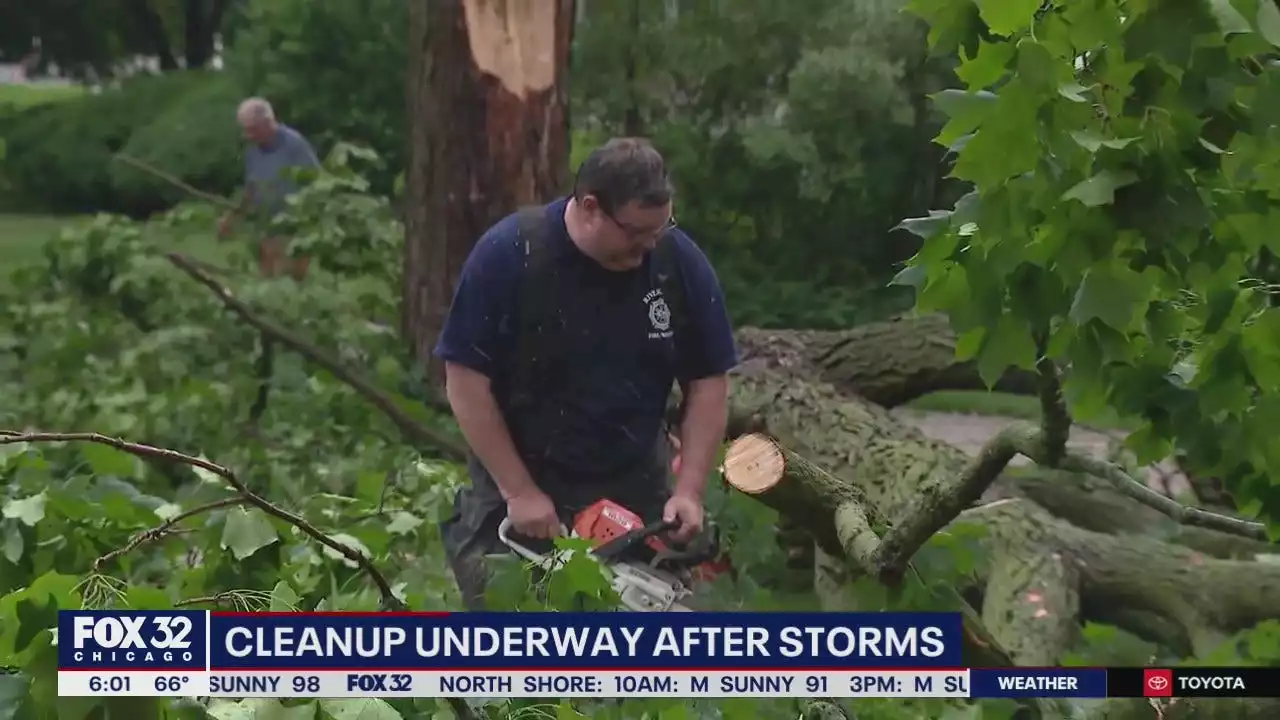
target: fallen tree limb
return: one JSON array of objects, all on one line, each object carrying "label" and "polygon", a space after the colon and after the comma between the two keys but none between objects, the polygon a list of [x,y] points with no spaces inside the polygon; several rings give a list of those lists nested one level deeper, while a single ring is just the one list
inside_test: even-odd
[{"label": "fallen tree limb", "polygon": [[[1280,567],[1252,562],[1216,560],[1151,538],[1114,536],[1083,530],[1057,518],[1027,500],[1013,499],[967,509],[957,522],[982,525],[987,534],[981,545],[986,558],[978,572],[982,601],[982,622],[965,626],[986,628],[1013,662],[988,664],[1055,666],[1076,641],[1081,620],[1108,621],[1150,638],[1153,627],[1137,627],[1139,620],[1158,623],[1156,640],[1168,644],[1183,642],[1201,656],[1215,649],[1228,635],[1275,617],[1280,603]],[[861,497],[871,500],[866,491],[878,479],[847,467],[845,477],[815,473],[811,462],[787,463],[797,455],[751,434],[733,443],[726,454],[724,477],[734,487],[785,513],[807,508],[824,508],[805,517],[823,554],[831,552],[855,568],[867,559],[866,543],[875,541],[866,519],[873,511],[852,512],[849,505]],[[1203,709],[1188,717],[1233,718],[1213,703],[1200,703]],[[1115,609],[1124,608],[1130,616],[1116,616]],[[913,477],[909,466],[899,477]],[[779,447],[777,455],[767,452],[767,447]]]},{"label": "fallen tree limb", "polygon": [[[318,542],[334,550],[353,562],[369,577],[377,588],[385,608],[406,609],[394,594],[386,578],[373,564],[369,558],[354,549],[335,540],[303,518],[274,504],[251,491],[230,469],[212,462],[171,450],[133,443],[95,433],[21,432],[0,430],[0,445],[51,442],[90,442],[109,446],[145,459],[159,459],[177,462],[204,470],[220,477],[238,492],[238,499],[292,525]],[[121,553],[140,544],[131,542]],[[198,509],[205,511],[213,509],[209,504]]]},{"label": "fallen tree limb", "polygon": [[[1027,480],[1031,489],[1053,488],[1066,503],[1067,488],[1079,487],[1078,496],[1113,499],[1121,507],[1144,509],[1143,522],[1164,532],[1175,524],[1122,494],[1105,481],[1062,470],[1006,470],[972,507],[964,509],[957,522],[979,524],[989,533],[989,548],[1005,547],[1007,568],[1021,565],[1044,585],[1035,590],[1041,608],[1052,615],[1075,606],[1072,592],[1078,593],[1079,618],[1114,622],[1135,633],[1163,632],[1170,646],[1180,641],[1202,653],[1228,634],[1248,629],[1280,613],[1280,567],[1263,563],[1217,559],[1191,549],[1116,528],[1107,533],[1074,526],[1027,499],[1019,483]],[[880,516],[898,527],[914,505],[942,495],[971,462],[959,449],[924,437],[880,407],[840,392],[829,384],[805,380],[805,367],[768,354],[747,357],[734,374],[734,432],[764,431],[791,454],[825,471],[823,484],[798,480],[799,489],[768,491],[757,476],[746,482],[726,465],[725,480],[774,507],[813,534],[823,552],[833,552],[854,567],[866,555],[865,546],[851,552],[840,543],[834,504],[819,497],[864,497],[872,529]],[[1034,613],[989,627],[998,638],[1012,638],[1015,630],[1043,641],[1043,652],[1059,657],[1064,648],[1052,648],[1051,643],[1068,641],[1062,625],[1048,633]],[[1016,607],[1013,586],[1011,570],[994,570],[994,558],[982,570],[983,608]],[[1275,548],[1255,540],[1233,538],[1243,544]],[[804,472],[788,474],[786,482],[814,475]],[[1208,529],[1196,534],[1228,536]],[[756,471],[768,464],[756,461]]]},{"label": "fallen tree limb", "polygon": [[462,444],[419,423],[395,405],[395,401],[366,380],[311,344],[273,322],[262,317],[246,304],[235,297],[230,290],[201,270],[190,258],[178,253],[168,253],[169,261],[197,282],[209,289],[221,303],[254,328],[287,346],[333,375],[359,393],[393,423],[410,443],[419,447],[429,447],[451,460],[460,461],[465,459],[466,451]]},{"label": "fallen tree limb", "polygon": [[[927,394],[943,390],[988,390],[974,362],[956,360],[956,336],[947,317],[938,313],[919,316],[904,316],[839,331],[783,330],[744,328],[734,334],[744,356],[766,355],[778,358],[787,357],[792,367],[807,366],[819,377],[844,392],[854,394],[886,408],[897,407]],[[1041,382],[1035,373],[1013,369],[996,383],[995,390],[1019,395],[1038,395]]]},{"label": "fallen tree limb", "polygon": [[173,175],[163,171],[145,162],[122,153],[114,154],[113,158],[154,176],[193,196],[230,210],[237,209],[237,204],[229,199],[197,189]]}]

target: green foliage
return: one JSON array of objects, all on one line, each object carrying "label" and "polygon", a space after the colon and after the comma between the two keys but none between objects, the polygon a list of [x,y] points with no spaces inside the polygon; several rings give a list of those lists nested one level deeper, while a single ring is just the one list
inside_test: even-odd
[{"label": "green foliage", "polygon": [[[160,169],[180,176],[189,171],[198,179],[226,179],[228,167],[238,166],[238,155],[216,155],[230,149],[226,142],[219,143],[218,117],[223,117],[230,132],[235,132],[234,106],[213,108],[209,103],[226,91],[225,80],[211,72],[195,71],[157,76],[144,76],[125,82],[121,88],[30,108],[11,120],[5,134],[12,147],[0,170],[15,201],[32,210],[55,212],[90,212],[105,211],[140,215],[157,208],[152,192],[140,187],[140,179],[117,177],[113,155],[127,147],[155,160]],[[214,192],[230,190],[224,182],[222,187],[203,188]],[[131,142],[140,130],[144,136],[136,143]],[[204,176],[208,168],[223,168]],[[119,179],[125,179],[124,189],[116,185]]]},{"label": "green foliage", "polygon": [[603,134],[639,133],[651,134],[668,158],[679,190],[677,217],[711,256],[730,294],[729,306],[738,322],[778,327],[845,327],[903,310],[911,303],[908,295],[882,286],[892,263],[908,258],[915,247],[910,234],[890,232],[901,217],[923,211],[950,192],[934,170],[941,154],[929,141],[939,124],[923,95],[952,81],[942,73],[951,62],[927,57],[922,23],[901,12],[902,1],[850,2],[843,0],[747,0],[733,3],[682,3],[673,16],[663,3],[592,3],[575,35],[573,102],[575,123]]},{"label": "green foliage", "polygon": [[[588,3],[575,30],[572,76],[573,157],[579,161],[586,150],[609,135],[636,132],[653,136],[669,157],[680,192],[677,218],[710,255],[728,291],[730,309],[737,324],[840,328],[905,310],[910,293],[882,286],[893,265],[917,249],[911,233],[890,231],[897,221],[950,198],[952,191],[936,170],[942,152],[929,142],[941,122],[924,95],[954,81],[945,71],[955,62],[926,56],[923,24],[900,11],[904,0],[853,3],[847,0],[743,0],[731,3]],[[113,131],[96,125],[97,107],[24,122],[24,139],[36,147],[20,165],[9,206],[24,212],[50,210],[123,212],[138,217],[181,201],[181,191],[128,165],[104,164],[101,146],[124,151],[203,190],[229,194],[237,179],[230,108],[239,94],[269,97],[284,121],[301,129],[323,154],[343,137],[373,148],[385,162],[367,173],[376,192],[397,195],[405,161],[404,69],[407,64],[406,4],[395,0],[324,3],[288,0],[247,3],[228,12],[227,73],[209,76],[207,88]],[[181,13],[165,5],[165,21],[181,24]],[[93,138],[111,131],[109,142]]]},{"label": "green foliage", "polygon": [[1275,251],[1280,176],[1272,170],[1280,160],[1280,64],[1277,59],[1276,6],[1269,0],[1202,3],[1189,0],[1113,1],[1056,5],[1016,2],[983,4],[976,12],[967,0],[920,0],[911,8],[929,22],[935,51],[959,54],[967,90],[946,90],[935,97],[950,119],[935,140],[955,153],[952,176],[973,186],[952,208],[902,223],[926,242],[898,280],[918,289],[918,308],[947,310],[988,380],[1010,365],[1030,369],[1041,351],[1066,370],[1066,391],[1076,412],[1085,418],[1105,407],[1143,423],[1128,441],[1143,463],[1163,457],[1176,444],[1193,472],[1221,478],[1244,512],[1274,524],[1280,516],[1280,457],[1273,435],[1280,413],[1280,313],[1265,261]]},{"label": "green foliage", "polygon": [[[360,163],[376,168],[379,161],[377,154],[369,149],[339,143],[325,160],[325,173],[304,181],[300,191],[289,197],[285,210],[271,219],[268,232],[291,238],[290,253],[309,255],[328,269],[349,276],[388,276],[398,284],[399,270],[403,262],[404,229],[396,217],[389,200],[382,196],[371,193],[370,182],[361,171]],[[377,316],[394,316],[397,307],[377,308]],[[325,223],[315,223],[315,217],[326,217]]]},{"label": "green foliage", "polygon": [[266,97],[274,106],[280,119],[304,132],[318,148],[331,146],[343,138],[355,138],[376,151],[386,164],[369,177],[379,192],[390,193],[395,175],[405,166],[407,126],[404,74],[408,64],[408,4],[400,0],[354,0],[338,3],[318,3],[307,0],[279,0],[248,4],[242,28],[228,57],[228,68],[249,93]]},{"label": "green foliage", "polygon": [[[43,263],[13,272],[0,297],[0,428],[90,430],[179,451],[224,465],[264,498],[304,517],[331,538],[372,558],[399,600],[418,610],[451,609],[460,605],[436,529],[465,474],[463,469],[401,443],[392,424],[344,382],[278,349],[270,406],[256,429],[240,423],[258,388],[253,371],[257,333],[225,311],[213,296],[181,274],[156,251],[157,237],[209,233],[217,208],[185,203],[145,224],[106,214],[72,227],[50,246]],[[235,493],[218,475],[181,464],[141,459],[103,444],[44,443],[0,444],[0,664],[20,671],[0,678],[0,717],[24,720],[128,714],[137,720],[168,718],[449,718],[451,712],[440,699],[382,700],[149,699],[129,705],[120,700],[58,698],[50,629],[58,608],[207,608],[291,610],[376,610],[381,600],[366,576],[350,561],[255,506],[229,503]],[[396,391],[414,374],[393,326],[398,298],[398,229],[383,200],[365,194],[358,162],[377,158],[340,144],[280,220],[295,234],[296,246],[316,253],[313,274],[304,285],[257,280],[246,244],[232,241],[218,277],[242,301],[362,374],[422,422],[454,434],[457,428]],[[720,581],[703,599],[711,607],[785,610],[811,608],[814,598],[778,590],[783,562],[773,536],[774,513],[746,496],[728,493],[717,477],[707,500],[742,579]],[[793,720],[801,712],[798,700],[652,701],[493,700],[488,717],[645,718]],[[560,541],[569,559],[563,568],[537,580],[519,561],[500,566],[491,591],[496,608],[605,610],[617,607],[607,572],[584,555],[582,542]],[[930,700],[868,700],[849,705],[870,720],[952,717],[967,706]],[[948,581],[975,561],[960,532],[943,537],[922,556]],[[880,596],[870,607],[946,607],[951,600],[936,587],[918,585],[899,598]],[[150,540],[140,534],[203,506],[207,508]],[[963,717],[1006,718],[998,703],[984,703]]]},{"label": "green foliage", "polygon": [[72,84],[27,85],[11,84],[0,85],[0,116],[7,108],[20,109],[78,97],[87,92],[83,86]]},{"label": "green foliage", "polygon": [[[174,98],[154,117],[139,124],[121,149],[122,153],[178,178],[193,187],[209,192],[231,194],[243,181],[242,140],[234,117],[235,109],[244,96],[234,77],[226,73],[202,74],[192,79],[190,87]],[[109,171],[117,209],[140,215],[167,209],[187,199],[185,191],[132,165],[115,161]]]}]

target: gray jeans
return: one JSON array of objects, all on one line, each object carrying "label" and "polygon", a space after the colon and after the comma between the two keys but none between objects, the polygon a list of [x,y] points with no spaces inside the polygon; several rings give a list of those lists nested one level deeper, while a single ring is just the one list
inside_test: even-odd
[{"label": "gray jeans", "polygon": [[[512,552],[498,537],[499,525],[506,515],[506,506],[493,479],[473,453],[468,459],[468,474],[472,484],[457,491],[452,515],[441,523],[441,532],[447,558],[462,595],[464,606],[471,611],[484,611],[484,594],[490,574],[484,556]],[[669,452],[665,437],[661,437],[651,462],[606,482],[587,486],[566,486],[549,479],[537,478],[538,486],[550,496],[563,523],[571,528],[574,515],[599,500],[611,499],[641,516],[646,524],[659,520],[670,493],[671,480]]]}]

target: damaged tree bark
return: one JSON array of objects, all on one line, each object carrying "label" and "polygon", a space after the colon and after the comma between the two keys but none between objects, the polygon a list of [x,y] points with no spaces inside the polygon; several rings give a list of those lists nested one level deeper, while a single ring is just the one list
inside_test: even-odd
[{"label": "damaged tree bark", "polygon": [[407,189],[403,330],[417,358],[433,377],[439,377],[432,350],[450,305],[461,266],[476,241],[492,225],[522,205],[548,202],[567,187],[569,158],[567,80],[574,15],[574,0],[413,0],[410,11],[411,56],[407,92],[411,121]]},{"label": "damaged tree bark", "polygon": [[[1061,470],[1000,473],[995,485],[980,489],[943,533],[967,524],[984,530],[982,561],[972,582],[982,608],[982,623],[1017,665],[1052,665],[1072,646],[1082,619],[1110,623],[1168,647],[1204,654],[1231,634],[1280,615],[1280,565],[1217,558],[1120,528],[1079,528],[1035,503],[1023,487],[1053,477],[1056,486],[1096,487],[1099,481]],[[776,339],[750,346],[734,380],[733,434],[751,431],[730,445],[723,470],[727,483],[804,524],[819,548],[820,586],[839,587],[867,574],[880,574],[885,537],[913,526],[910,517],[955,495],[954,481],[985,459],[969,460],[956,448],[926,438],[879,407],[840,391],[832,384],[803,379],[821,377],[806,351]],[[1237,704],[1214,701],[1183,717],[1241,717],[1244,710]],[[885,391],[882,398],[911,394],[882,381],[889,373],[860,373],[855,376]],[[1110,495],[1121,508],[1143,505],[1110,485]],[[914,551],[912,544],[931,524],[924,521],[902,546],[908,558]],[[1249,701],[1248,710],[1280,711],[1280,703]],[[1200,538],[1227,535],[1217,530],[1199,528]],[[1107,702],[1106,713],[1120,712],[1119,704]],[[867,353],[887,355],[883,343]],[[1240,539],[1264,549],[1270,546],[1256,540]],[[1184,701],[1180,713],[1193,707]]]}]

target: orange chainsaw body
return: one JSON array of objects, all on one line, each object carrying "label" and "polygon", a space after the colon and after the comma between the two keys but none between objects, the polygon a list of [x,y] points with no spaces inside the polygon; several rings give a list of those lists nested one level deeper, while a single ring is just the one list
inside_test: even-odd
[{"label": "orange chainsaw body", "polygon": [[[590,540],[593,548],[598,547],[627,533],[644,527],[644,520],[637,514],[612,500],[602,499],[581,511],[574,519],[573,532],[577,537]],[[733,571],[728,559],[723,555],[719,558],[701,563],[690,570],[695,580],[710,581],[721,574]],[[656,554],[668,549],[666,544],[656,536],[650,536],[642,542]]]}]

